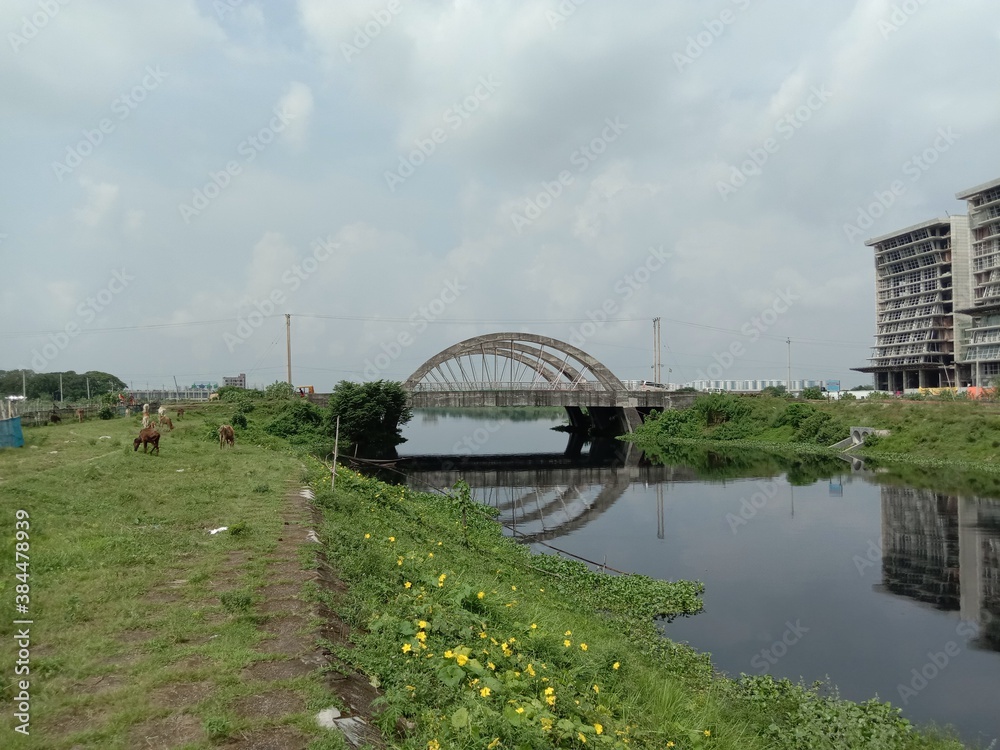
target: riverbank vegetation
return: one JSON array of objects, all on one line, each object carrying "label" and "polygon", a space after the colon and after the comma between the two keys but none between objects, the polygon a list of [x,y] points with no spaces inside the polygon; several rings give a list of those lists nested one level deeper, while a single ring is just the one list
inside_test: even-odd
[{"label": "riverbank vegetation", "polygon": [[[329,704],[317,673],[262,685],[244,676],[270,659],[258,646],[270,616],[253,612],[274,563],[273,550],[288,530],[279,513],[284,481],[308,482],[315,489],[322,545],[335,585],[308,589],[351,629],[351,644],[325,643],[346,670],[355,669],[381,691],[370,716],[393,748],[419,749],[688,748],[808,750],[830,748],[939,749],[962,747],[955,740],[916,731],[888,703],[846,703],[825,686],[803,686],[762,676],[728,679],[714,674],[708,657],[663,638],[658,620],[699,612],[701,584],[604,573],[557,556],[535,555],[506,536],[489,510],[473,504],[461,484],[448,495],[421,493],[339,469],[334,491],[329,470],[311,451],[326,449],[330,411],[275,392],[272,398],[228,395],[223,403],[199,406],[161,438],[161,456],[135,454],[130,446],[138,417],[29,429],[27,448],[0,452],[0,473],[6,514],[23,506],[31,513],[32,605],[39,645],[33,703],[36,734],[24,747],[131,747],[155,723],[177,716],[191,749],[223,746],[241,733],[262,727],[290,727],[310,738],[314,750],[345,747],[339,736],[320,733],[309,713]],[[268,718],[237,710],[258,691],[284,687],[300,696],[299,709]],[[235,450],[219,451],[214,429],[242,413]],[[0,657],[11,664],[10,616],[0,628]],[[215,587],[234,559],[242,562],[225,589]],[[0,561],[13,567],[10,544]],[[220,537],[206,532],[219,526],[231,527]]]},{"label": "riverbank vegetation", "polygon": [[725,443],[746,442],[770,448],[822,449],[848,437],[851,426],[863,426],[890,431],[885,437],[871,436],[853,453],[886,461],[913,460],[938,463],[961,462],[961,467],[990,471],[1000,454],[1000,404],[965,400],[917,400],[897,399],[822,401],[805,401],[774,397],[751,397],[726,394],[710,394],[698,398],[688,409],[660,413],[646,421],[632,438],[644,449],[652,451],[677,440],[705,440]]}]

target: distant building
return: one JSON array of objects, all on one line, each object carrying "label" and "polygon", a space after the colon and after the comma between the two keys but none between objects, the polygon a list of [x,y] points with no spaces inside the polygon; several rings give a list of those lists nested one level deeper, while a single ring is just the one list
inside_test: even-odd
[{"label": "distant building", "polygon": [[246,389],[246,375],[242,372],[240,375],[232,377],[227,376],[223,378],[223,387],[234,387]]},{"label": "distant building", "polygon": [[874,374],[874,384],[877,390],[902,392],[925,388],[989,386],[1000,376],[1000,178],[955,194],[958,199],[966,201],[968,214],[934,219],[869,240],[864,244],[874,248],[876,272],[876,339],[869,366],[854,369]]}]

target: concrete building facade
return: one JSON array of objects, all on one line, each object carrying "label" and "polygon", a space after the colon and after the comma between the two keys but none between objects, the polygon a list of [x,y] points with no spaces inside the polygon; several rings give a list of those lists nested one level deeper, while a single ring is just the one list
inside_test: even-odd
[{"label": "concrete building facade", "polygon": [[246,389],[246,375],[242,373],[237,376],[224,376],[223,381],[223,387],[234,387]]},{"label": "concrete building facade", "polygon": [[1000,178],[993,181],[959,192],[956,197],[967,202],[970,237],[970,262],[971,294],[969,303],[959,308],[967,317],[959,332],[962,345],[961,367],[963,380],[974,386],[991,386],[1000,375]]},{"label": "concrete building facade", "polygon": [[876,275],[876,339],[869,366],[855,369],[874,374],[874,384],[877,390],[898,392],[922,388],[952,387],[958,383],[957,362],[961,343],[955,330],[967,326],[968,315],[956,315],[956,309],[967,307],[970,302],[968,217],[963,215],[931,220],[868,240],[865,245],[874,248]]}]

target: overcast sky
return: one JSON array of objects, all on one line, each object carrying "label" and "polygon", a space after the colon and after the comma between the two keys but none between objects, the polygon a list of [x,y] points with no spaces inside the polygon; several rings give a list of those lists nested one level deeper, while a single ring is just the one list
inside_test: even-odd
[{"label": "overcast sky", "polygon": [[5,0],[0,7],[0,192],[0,369],[105,370],[139,386],[205,381],[245,372],[252,384],[285,378],[285,313],[292,314],[293,380],[327,390],[340,379],[404,378],[439,350],[473,335],[508,330],[544,334],[580,345],[624,379],[652,378],[652,317],[662,317],[664,378],[785,378],[790,337],[793,378],[841,379],[846,387],[872,381],[849,368],[867,364],[874,331],[874,267],[867,238],[965,209],[954,193],[1000,177],[1000,101],[996,81],[1000,23],[995,2],[716,0],[712,2],[491,2],[155,0]]}]

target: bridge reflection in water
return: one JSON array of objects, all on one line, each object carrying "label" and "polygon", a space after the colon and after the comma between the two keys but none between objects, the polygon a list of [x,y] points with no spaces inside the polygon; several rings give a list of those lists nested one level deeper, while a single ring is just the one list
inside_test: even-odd
[{"label": "bridge reflection in water", "polygon": [[[634,484],[644,485],[656,499],[657,537],[664,538],[664,490],[674,483],[702,483],[714,480],[702,470],[680,465],[654,465],[633,445],[616,440],[595,441],[586,452],[581,445],[573,436],[565,453],[405,457],[397,464],[406,474],[406,485],[418,490],[450,490],[460,479],[469,483],[474,500],[499,510],[499,520],[516,538],[527,543],[552,541],[577,531],[600,518]],[[1000,652],[1000,501],[886,484],[880,486],[881,534],[879,549],[871,549],[862,564],[873,564],[881,568],[882,581],[873,587],[876,592],[911,599],[939,610],[956,612],[965,621],[978,624],[977,647]],[[844,474],[863,472],[869,482],[879,479],[859,466],[844,466]]]},{"label": "bridge reflection in water", "polygon": [[500,510],[498,520],[518,539],[527,543],[553,540],[583,528],[611,507],[633,483],[656,486],[658,500],[658,537],[663,538],[663,488],[669,483],[698,481],[697,472],[689,467],[654,465],[633,444],[612,440],[594,440],[587,452],[581,450],[582,444],[574,435],[564,453],[445,456],[410,456],[400,460],[399,466],[407,475],[406,485],[418,490],[448,490],[462,479],[469,485],[474,501]]}]

